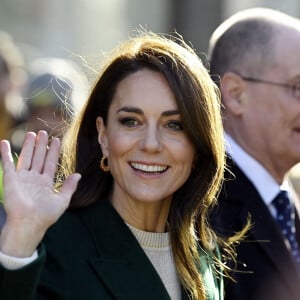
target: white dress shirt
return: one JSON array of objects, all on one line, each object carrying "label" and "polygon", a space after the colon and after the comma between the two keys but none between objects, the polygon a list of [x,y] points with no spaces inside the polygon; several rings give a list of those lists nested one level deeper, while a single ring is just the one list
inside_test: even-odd
[{"label": "white dress shirt", "polygon": [[282,186],[280,186],[267,170],[256,160],[238,145],[230,135],[225,134],[226,146],[226,151],[238,166],[244,173],[252,183],[262,198],[264,202],[269,209],[272,215],[275,216],[275,208],[271,203],[280,190],[281,189],[287,190],[290,196],[291,192],[290,191],[291,188],[289,183],[286,180]]}]

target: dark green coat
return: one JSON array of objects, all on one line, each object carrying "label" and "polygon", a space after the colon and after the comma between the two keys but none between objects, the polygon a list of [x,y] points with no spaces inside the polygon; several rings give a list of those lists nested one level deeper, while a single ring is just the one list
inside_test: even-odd
[{"label": "dark green coat", "polygon": [[[39,248],[39,256],[38,260],[17,271],[8,271],[0,266],[0,300],[7,300],[48,299],[53,300],[106,300],[116,299],[133,300],[137,299],[150,300],[166,300],[170,298],[159,276],[133,235],[120,217],[108,202],[103,201],[86,208],[66,213],[48,232],[42,244]],[[201,253],[202,272],[205,280],[209,300],[223,300],[222,281],[216,279],[212,267],[212,262],[210,257]],[[185,292],[182,299],[187,299]]]}]

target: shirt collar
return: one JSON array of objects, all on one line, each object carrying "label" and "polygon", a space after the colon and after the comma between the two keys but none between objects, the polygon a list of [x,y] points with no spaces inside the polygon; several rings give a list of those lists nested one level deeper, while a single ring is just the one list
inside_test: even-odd
[{"label": "shirt collar", "polygon": [[278,184],[268,171],[256,160],[246,152],[235,142],[231,136],[225,133],[226,147],[227,152],[252,183],[253,184],[264,201],[266,205],[270,204],[280,190],[280,186]]}]

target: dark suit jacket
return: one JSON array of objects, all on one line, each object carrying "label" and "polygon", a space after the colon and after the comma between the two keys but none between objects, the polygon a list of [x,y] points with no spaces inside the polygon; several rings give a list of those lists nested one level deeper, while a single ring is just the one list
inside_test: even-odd
[{"label": "dark suit jacket", "polygon": [[[159,276],[135,238],[121,218],[107,201],[103,201],[86,208],[65,213],[61,219],[49,230],[39,250],[39,259],[28,266],[16,271],[9,271],[0,267],[0,300],[48,299],[53,300],[95,300],[118,299],[131,300],[138,299],[161,300],[170,298]],[[215,300],[222,300],[222,295],[220,283],[214,275],[211,257],[201,252],[202,271],[208,292],[208,299]],[[188,298],[183,292],[183,300]]]},{"label": "dark suit jacket", "polygon": [[[228,236],[242,229],[249,214],[251,215],[251,222],[253,225],[248,234],[247,238],[237,246],[237,257],[238,263],[237,268],[242,272],[236,272],[234,276],[237,282],[235,283],[228,281],[225,285],[225,299],[232,300],[258,300],[262,299],[267,300],[300,300],[300,282],[297,271],[297,266],[293,258],[285,245],[281,232],[276,222],[273,218],[263,200],[253,185],[239,168],[229,158],[229,169],[235,174],[235,179],[227,172],[226,179],[219,197],[219,204],[212,216],[212,222],[215,229],[224,236]],[[298,240],[300,243],[299,234],[299,216],[297,215],[297,225]]]}]

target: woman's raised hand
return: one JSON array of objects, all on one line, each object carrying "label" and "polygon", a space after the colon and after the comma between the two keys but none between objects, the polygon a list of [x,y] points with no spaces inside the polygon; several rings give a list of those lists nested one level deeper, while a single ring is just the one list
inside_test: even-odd
[{"label": "woman's raised hand", "polygon": [[59,191],[55,191],[53,187],[54,183],[54,178],[60,152],[60,140],[54,137],[48,145],[48,134],[44,131],[39,131],[37,135],[32,132],[27,132],[16,168],[12,158],[9,141],[1,141],[0,146],[3,168],[4,204],[7,215],[7,220],[2,230],[0,237],[0,251],[8,255],[19,257],[24,257],[31,256],[43,237],[48,228],[55,223],[67,208],[80,178],[80,174],[72,174],[65,180]]}]

